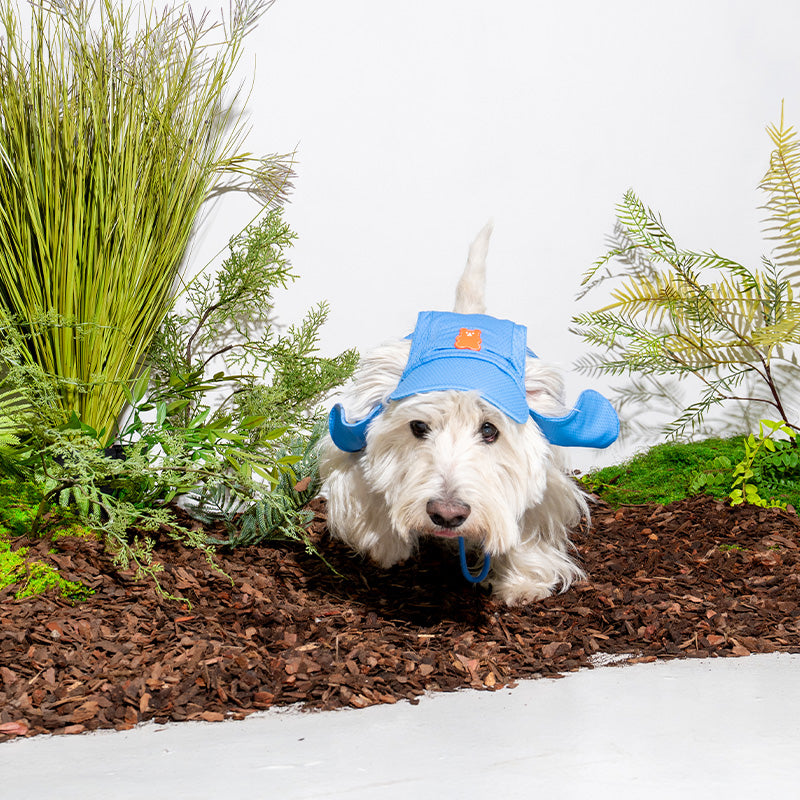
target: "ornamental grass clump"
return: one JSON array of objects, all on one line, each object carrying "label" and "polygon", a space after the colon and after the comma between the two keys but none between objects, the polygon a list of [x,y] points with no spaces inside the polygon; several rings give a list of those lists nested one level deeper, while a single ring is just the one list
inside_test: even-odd
[{"label": "ornamental grass clump", "polygon": [[[135,14],[110,1],[65,0],[33,6],[30,30],[25,30],[11,2],[0,7],[0,305],[25,337],[25,359],[56,380],[63,420],[73,412],[110,442],[126,400],[124,386],[139,375],[151,340],[173,302],[177,277],[198,212],[205,201],[225,184],[249,179],[267,201],[277,199],[287,189],[289,171],[282,157],[258,159],[241,150],[243,128],[226,88],[242,53],[243,40],[270,3],[266,0],[233,0],[230,19],[215,23],[205,15],[197,19],[188,5]],[[12,436],[2,428],[4,407],[0,407],[0,436]],[[14,400],[7,392],[0,401],[6,405]]]},{"label": "ornamental grass clump", "polygon": [[[272,0],[233,0],[230,18],[218,23],[195,17],[189,4],[160,12],[124,10],[110,0],[54,0],[53,5],[35,4],[27,33],[9,3],[0,6],[0,317],[0,473],[25,478],[36,491],[36,510],[26,535],[44,534],[54,511],[61,509],[101,537],[116,566],[156,580],[162,566],[153,556],[157,540],[165,535],[204,552],[213,567],[214,547],[201,527],[181,525],[173,503],[190,495],[195,510],[223,511],[232,539],[242,510],[258,506],[257,519],[244,534],[305,540],[303,504],[319,484],[308,438],[316,427],[315,405],[322,394],[351,373],[357,356],[350,351],[332,359],[316,356],[317,332],[327,313],[324,303],[280,336],[273,325],[271,291],[293,280],[284,251],[295,237],[281,219],[280,206],[290,187],[291,159],[280,156],[258,159],[240,149],[244,132],[227,85],[240,58],[243,40]],[[230,256],[215,279],[203,272],[188,285],[179,278],[186,247],[202,204],[219,191],[247,187],[260,199],[262,219],[233,239]],[[178,313],[172,307],[177,294],[184,293],[189,311]]]}]

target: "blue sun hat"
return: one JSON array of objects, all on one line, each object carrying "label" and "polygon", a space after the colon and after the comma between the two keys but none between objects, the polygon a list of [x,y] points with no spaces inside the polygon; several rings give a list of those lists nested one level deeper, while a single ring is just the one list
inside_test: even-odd
[{"label": "blue sun hat", "polygon": [[[558,446],[604,448],[615,442],[619,432],[619,419],[614,409],[604,396],[591,389],[581,393],[573,409],[563,416],[554,417],[541,414],[529,408],[525,391],[525,372],[526,356],[537,357],[527,347],[527,330],[525,326],[486,315],[428,311],[420,313],[411,340],[409,357],[399,382],[387,399],[393,401],[424,393],[445,390],[476,391],[484,399],[518,423],[523,423],[531,416],[550,443]],[[369,425],[384,409],[383,405],[376,406],[365,419],[352,422],[346,420],[342,406],[337,404],[329,414],[329,431],[335,445],[345,452],[357,452],[366,448],[366,432]]]}]

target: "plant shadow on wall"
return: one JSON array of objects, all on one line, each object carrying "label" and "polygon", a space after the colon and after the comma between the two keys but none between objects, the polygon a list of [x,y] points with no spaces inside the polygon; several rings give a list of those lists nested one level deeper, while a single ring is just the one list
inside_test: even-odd
[{"label": "plant shadow on wall", "polygon": [[[796,452],[797,408],[794,402],[800,383],[797,346],[800,341],[800,305],[795,298],[800,278],[800,145],[796,132],[785,125],[782,111],[780,123],[767,129],[774,147],[768,170],[760,187],[766,194],[766,235],[775,242],[773,258],[763,257],[760,268],[750,268],[711,251],[697,252],[679,248],[659,217],[630,190],[618,207],[611,249],[586,273],[580,298],[610,284],[612,301],[598,310],[574,316],[574,332],[599,350],[578,361],[578,369],[589,374],[627,375],[629,382],[615,390],[615,401],[628,436],[653,434],[646,427],[655,410],[673,409],[675,417],[663,430],[672,439],[688,438],[712,431],[717,435],[748,434],[757,427],[759,432],[745,440],[746,456],[736,464],[717,459],[693,481],[693,489],[702,490],[710,483],[727,482],[732,502],[753,502],[763,505],[782,504],[760,494],[759,486],[767,487],[800,477]],[[685,408],[680,389],[686,378],[694,378],[701,388],[699,398]],[[709,413],[724,403],[725,417],[711,421]]]},{"label": "plant shadow on wall", "polygon": [[[303,322],[280,335],[274,324],[272,292],[294,280],[286,254],[294,238],[279,209],[291,186],[291,157],[256,157],[242,150],[243,122],[225,95],[246,37],[272,2],[234,2],[229,19],[196,18],[188,6],[134,15],[109,3],[70,2],[34,6],[28,41],[10,2],[0,12],[4,35],[0,40],[0,471],[39,493],[31,532],[48,531],[60,508],[102,534],[117,564],[154,577],[160,566],[153,560],[154,532],[163,532],[213,555],[201,527],[180,526],[168,506],[186,495],[199,515],[225,519],[230,534],[221,544],[273,535],[304,539],[302,504],[319,488],[312,445],[320,430],[315,408],[324,393],[350,375],[357,359],[352,350],[330,359],[317,355],[318,332],[328,313],[324,303],[311,310]],[[230,254],[215,277],[202,274],[187,286],[179,280],[188,242],[203,202],[221,191],[245,185],[263,203],[260,218],[232,240]],[[187,312],[173,311],[177,295],[185,296]]]}]

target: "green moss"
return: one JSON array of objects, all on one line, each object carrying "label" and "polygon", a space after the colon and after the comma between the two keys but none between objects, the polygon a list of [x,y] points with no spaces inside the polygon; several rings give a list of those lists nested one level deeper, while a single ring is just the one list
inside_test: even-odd
[{"label": "green moss", "polygon": [[14,584],[18,585],[15,595],[17,599],[38,595],[55,588],[62,596],[78,601],[87,599],[94,592],[80,583],[63,579],[55,567],[36,560],[27,561],[28,548],[22,547],[12,550],[8,535],[8,530],[0,527],[0,590]]},{"label": "green moss", "polygon": [[[4,478],[0,482],[0,589],[16,585],[15,598],[22,598],[38,595],[50,590],[55,590],[63,596],[79,602],[94,593],[80,583],[63,579],[55,567],[38,560],[27,560],[29,548],[25,547],[12,548],[12,540],[29,533],[40,499],[40,494],[34,485]],[[48,526],[53,540],[66,536],[97,537],[96,533],[78,524],[68,517],[58,517]]]},{"label": "green moss", "polygon": [[8,478],[0,480],[0,524],[11,531],[12,535],[16,536],[23,535],[28,532],[35,517],[41,495],[33,484]]},{"label": "green moss", "polygon": [[102,534],[98,531],[92,530],[74,522],[72,523],[64,523],[64,526],[58,528],[53,530],[50,535],[53,542],[65,537],[75,537],[92,539],[98,541],[102,540]]},{"label": "green moss", "polygon": [[[722,456],[735,465],[745,456],[742,436],[729,439],[710,439],[693,443],[669,443],[658,445],[622,464],[596,470],[583,477],[580,481],[586,489],[599,495],[612,505],[649,503],[653,502],[664,504],[680,500],[697,493],[690,488],[691,479],[696,473],[713,469],[714,460]],[[727,497],[729,489],[722,481],[719,485],[711,484],[704,489],[708,493],[721,498]]]}]

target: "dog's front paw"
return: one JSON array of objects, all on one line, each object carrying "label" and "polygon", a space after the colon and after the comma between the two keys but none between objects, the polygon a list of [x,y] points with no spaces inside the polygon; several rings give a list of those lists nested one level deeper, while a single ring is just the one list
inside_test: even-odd
[{"label": "dog's front paw", "polygon": [[508,605],[519,605],[539,601],[558,591],[565,591],[574,581],[586,577],[581,568],[560,548],[544,542],[533,539],[521,547],[513,549],[493,559],[493,570],[490,578],[494,597]]},{"label": "dog's front paw", "polygon": [[509,606],[517,606],[539,601],[553,594],[554,590],[552,585],[533,580],[523,580],[505,581],[491,580],[493,598],[502,602]]},{"label": "dog's front paw", "polygon": [[376,542],[370,547],[366,551],[369,558],[377,565],[384,569],[388,569],[398,563],[406,560],[413,554],[413,548],[411,544],[401,539],[395,535],[378,537]]}]

